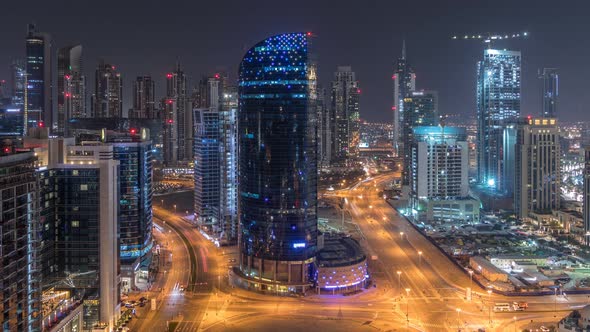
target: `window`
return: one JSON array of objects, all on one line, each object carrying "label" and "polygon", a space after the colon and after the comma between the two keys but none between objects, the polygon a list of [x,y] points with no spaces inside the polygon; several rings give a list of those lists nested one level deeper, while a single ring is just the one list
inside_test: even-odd
[{"label": "window", "polygon": [[87,191],[88,189],[88,185],[86,184],[81,184],[80,186],[80,190],[83,191]]},{"label": "window", "polygon": [[72,221],[71,222],[71,226],[76,228],[79,227],[79,222],[78,220],[74,220]]},{"label": "window", "polygon": [[79,174],[78,175],[78,170],[73,170],[72,173],[73,176],[78,176]]}]

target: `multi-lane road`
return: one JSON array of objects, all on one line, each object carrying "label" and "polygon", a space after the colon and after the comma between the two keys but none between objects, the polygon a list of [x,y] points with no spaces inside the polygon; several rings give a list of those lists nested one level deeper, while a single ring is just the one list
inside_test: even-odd
[{"label": "multi-lane road", "polygon": [[[168,243],[164,255],[171,254],[172,262],[159,282],[164,288],[158,295],[158,310],[147,312],[135,322],[134,331],[159,330],[170,320],[181,321],[176,331],[207,331],[240,330],[274,331],[281,326],[286,330],[309,330],[313,321],[313,330],[356,331],[405,329],[423,331],[471,331],[484,328],[488,331],[501,331],[522,327],[531,321],[554,322],[559,319],[553,316],[562,317],[568,310],[586,305],[587,296],[516,298],[504,298],[494,294],[490,295],[471,281],[468,274],[448,260],[434,245],[420,234],[378,194],[385,185],[400,174],[388,173],[358,183],[348,188],[331,193],[335,197],[347,197],[345,207],[362,233],[362,245],[375,260],[370,263],[377,287],[352,297],[334,296],[308,296],[304,298],[285,298],[260,295],[229,287],[226,280],[228,259],[233,248],[217,248],[200,234],[196,228],[170,211],[154,206],[154,214],[164,233],[156,234],[160,243]],[[527,312],[494,313],[489,310],[493,303],[524,300],[530,303]],[[472,301],[465,300],[465,289],[473,286],[475,295]],[[188,286],[192,291],[180,292],[178,285]],[[193,280],[192,288],[188,280]],[[188,247],[182,237],[188,241]]]}]

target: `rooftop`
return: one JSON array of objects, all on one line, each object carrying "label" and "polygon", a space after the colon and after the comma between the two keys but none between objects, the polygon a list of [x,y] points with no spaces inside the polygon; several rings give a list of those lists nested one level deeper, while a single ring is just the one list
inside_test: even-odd
[{"label": "rooftop", "polygon": [[326,234],[324,238],[324,248],[318,252],[317,258],[319,267],[331,267],[346,266],[358,263],[366,259],[366,257],[357,241],[350,237],[345,237],[337,235],[330,235]]}]

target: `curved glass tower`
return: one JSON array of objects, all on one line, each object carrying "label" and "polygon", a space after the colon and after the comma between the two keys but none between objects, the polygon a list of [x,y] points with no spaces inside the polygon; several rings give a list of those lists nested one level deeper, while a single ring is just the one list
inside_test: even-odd
[{"label": "curved glass tower", "polygon": [[289,33],[274,36],[264,40],[252,47],[245,55],[241,63],[239,73],[239,112],[238,116],[239,162],[240,273],[243,281],[248,288],[279,293],[284,292],[303,292],[313,284],[315,272],[313,268],[317,249],[317,175],[315,102],[316,98],[316,71],[310,57],[311,33]]}]

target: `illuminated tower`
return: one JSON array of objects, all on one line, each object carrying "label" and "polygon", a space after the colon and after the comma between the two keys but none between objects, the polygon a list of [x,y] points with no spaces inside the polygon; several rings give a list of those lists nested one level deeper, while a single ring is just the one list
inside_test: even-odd
[{"label": "illuminated tower", "polygon": [[34,24],[29,24],[26,40],[26,69],[27,79],[24,114],[27,127],[47,127],[53,129],[55,121],[52,108],[52,92],[51,37],[45,33],[40,33]]},{"label": "illuminated tower", "polygon": [[543,88],[542,92],[543,100],[543,112],[542,116],[546,118],[557,118],[557,106],[559,91],[559,76],[557,70],[553,68],[544,68],[539,77],[543,82]]},{"label": "illuminated tower", "polygon": [[244,286],[272,292],[303,292],[311,287],[315,278],[314,264],[317,247],[317,168],[315,115],[316,73],[310,50],[312,40],[311,33],[287,33],[268,38],[254,45],[244,56],[239,68],[239,101],[238,124],[239,156],[239,211],[240,231],[239,244],[240,256],[239,281]]},{"label": "illuminated tower", "polygon": [[150,75],[145,75],[143,76],[138,76],[133,84],[133,107],[129,114],[129,118],[138,118],[157,119],[158,116],[155,105],[155,83]]},{"label": "illuminated tower", "polygon": [[360,142],[360,132],[359,101],[360,93],[359,84],[353,71],[350,66],[340,66],[335,73],[332,83],[331,107],[332,143],[332,159],[337,162],[346,163],[350,157],[356,157],[358,154],[358,145]]},{"label": "illuminated tower", "polygon": [[176,67],[174,71],[166,75],[166,79],[167,89],[166,98],[174,103],[176,107],[176,117],[175,124],[177,137],[176,138],[178,150],[177,153],[177,161],[185,161],[191,158],[193,147],[189,144],[192,139],[192,112],[189,112],[189,105],[187,95],[188,90],[187,79],[181,67],[180,62],[177,62]]},{"label": "illuminated tower", "polygon": [[505,188],[504,168],[503,136],[506,125],[517,120],[520,114],[521,68],[521,53],[516,51],[485,49],[483,60],[478,63],[477,99],[478,127],[477,149],[478,155],[478,176],[480,183],[487,185],[490,189],[503,192]]},{"label": "illuminated tower", "polygon": [[57,98],[57,123],[58,127],[57,131],[58,135],[68,135],[67,127],[68,121],[72,118],[86,117],[86,88],[85,77],[83,73],[82,60],[82,45],[69,46],[58,50],[58,70],[57,85],[58,89]]},{"label": "illuminated tower", "polygon": [[401,155],[400,151],[403,151],[403,140],[402,136],[404,103],[403,101],[407,94],[416,89],[416,83],[415,85],[416,76],[414,71],[406,59],[406,52],[405,39],[402,46],[402,56],[397,60],[394,73],[392,77],[393,83],[393,93],[394,105],[392,106],[394,130],[393,134],[394,142],[394,147],[399,156]]},{"label": "illuminated tower", "polygon": [[116,67],[110,64],[106,64],[104,61],[100,61],[95,73],[95,90],[92,114],[95,118],[122,118],[122,96],[122,81],[120,73],[116,71]]}]

